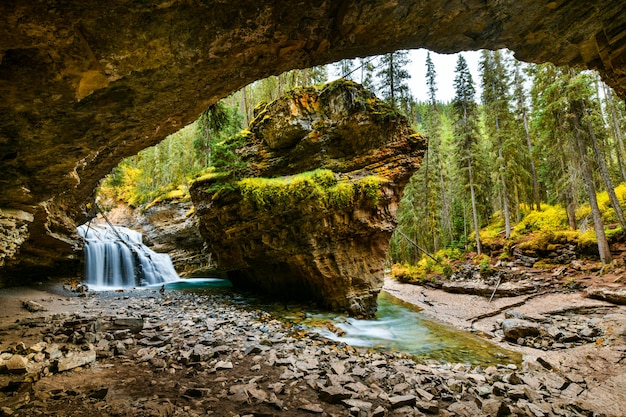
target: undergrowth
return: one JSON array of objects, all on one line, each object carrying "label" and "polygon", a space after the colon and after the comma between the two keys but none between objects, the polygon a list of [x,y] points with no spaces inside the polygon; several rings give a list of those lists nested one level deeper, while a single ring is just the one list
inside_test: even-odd
[{"label": "undergrowth", "polygon": [[[582,205],[576,210],[575,217],[578,227],[575,231],[570,228],[566,209],[558,205],[543,204],[540,210],[533,209],[526,205],[520,205],[520,211],[523,215],[522,220],[513,227],[510,238],[506,239],[504,231],[504,221],[500,211],[494,214],[489,224],[480,230],[481,241],[487,253],[494,254],[499,261],[508,261],[511,248],[533,253],[552,252],[565,245],[572,246],[581,251],[597,251],[597,240],[589,204]],[[393,264],[391,272],[392,277],[405,282],[422,282],[435,275],[450,276],[444,269],[450,268],[450,261],[463,257],[461,251],[456,258],[449,255],[450,249],[437,252],[436,258],[442,261],[442,267],[424,255],[416,265],[406,264]],[[600,192],[597,196],[605,228],[605,233],[610,244],[623,238],[623,231],[617,224],[617,219],[606,192]],[[481,272],[487,273],[492,269],[490,256],[484,254],[473,258],[472,262],[480,268]],[[626,183],[621,183],[615,190],[622,209],[626,209]],[[540,259],[534,266],[538,268],[552,268],[554,264]]]}]

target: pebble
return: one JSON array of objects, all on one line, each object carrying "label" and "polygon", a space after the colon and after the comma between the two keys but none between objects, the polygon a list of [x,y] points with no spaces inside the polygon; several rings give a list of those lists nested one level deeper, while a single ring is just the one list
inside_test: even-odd
[{"label": "pebble", "polygon": [[[193,405],[180,405],[154,398],[136,399],[130,406],[149,415],[173,415],[183,417],[202,415],[222,415],[219,410],[209,413],[212,405],[224,400],[244,406],[268,407],[278,413],[287,410],[298,410],[309,414],[375,417],[402,415],[440,414],[500,416],[515,411],[537,414],[541,408],[533,403],[550,403],[552,398],[577,398],[587,389],[584,380],[565,379],[544,365],[536,367],[532,376],[513,364],[504,363],[483,369],[461,364],[418,362],[400,353],[357,349],[310,334],[294,331],[264,311],[239,307],[218,296],[186,293],[172,293],[162,297],[132,297],[123,295],[110,300],[92,296],[84,299],[87,304],[84,313],[22,323],[30,327],[35,321],[42,329],[42,340],[29,346],[21,342],[0,355],[0,374],[21,374],[21,378],[40,378],[111,361],[135,362],[150,369],[152,380],[134,381],[158,387],[158,373],[177,375],[200,375],[193,384],[182,382],[174,389]],[[42,404],[76,396],[102,402],[103,415],[115,415],[115,406],[110,402],[111,390],[107,387],[91,387],[83,393],[52,390]],[[26,416],[20,410],[31,400],[5,403],[0,395],[0,404],[5,415]],[[559,410],[562,416],[578,415],[580,408]],[[277,415],[273,412],[261,413],[246,411],[243,415]],[[314,395],[307,398],[299,394],[313,390]],[[215,384],[209,388],[200,384],[208,380]],[[513,314],[509,320],[527,320]],[[248,365],[244,368],[240,365],[245,358]]]}]

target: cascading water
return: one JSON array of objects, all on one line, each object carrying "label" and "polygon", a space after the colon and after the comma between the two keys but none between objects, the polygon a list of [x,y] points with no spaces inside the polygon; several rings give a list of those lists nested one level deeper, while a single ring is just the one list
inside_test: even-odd
[{"label": "cascading water", "polygon": [[94,288],[113,288],[147,286],[177,281],[180,279],[177,274],[168,255],[154,252],[142,243],[142,236],[139,232],[120,226],[91,225],[80,225],[77,230],[79,235],[84,238],[85,266],[86,284]]}]

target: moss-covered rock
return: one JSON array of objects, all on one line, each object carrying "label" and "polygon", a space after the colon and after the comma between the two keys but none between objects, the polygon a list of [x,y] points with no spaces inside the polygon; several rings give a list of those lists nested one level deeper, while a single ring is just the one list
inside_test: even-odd
[{"label": "moss-covered rock", "polygon": [[408,121],[359,85],[351,82],[338,81],[319,88],[298,89],[260,109],[249,127],[245,144],[233,150],[240,160],[237,168],[228,173],[210,172],[195,180],[190,191],[200,222],[200,229],[220,268],[226,271],[234,283],[276,295],[315,301],[323,306],[357,315],[372,315],[376,308],[376,298],[383,284],[383,265],[390,237],[396,225],[396,210],[404,188],[413,172],[417,170],[426,146],[425,138],[410,129]]}]

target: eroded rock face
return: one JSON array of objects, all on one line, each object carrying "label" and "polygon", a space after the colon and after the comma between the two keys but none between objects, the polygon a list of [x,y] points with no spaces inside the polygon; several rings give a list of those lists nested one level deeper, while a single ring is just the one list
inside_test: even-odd
[{"label": "eroded rock face", "polygon": [[194,120],[206,108],[220,98],[254,80],[294,68],[303,68],[344,58],[377,54],[401,48],[424,47],[447,53],[470,49],[509,47],[522,60],[595,67],[623,99],[626,94],[626,59],[625,12],[620,0],[534,2],[529,0],[483,1],[332,1],[304,0],[295,5],[289,1],[239,1],[207,0],[202,2],[109,0],[98,8],[81,1],[52,2],[11,0],[0,3],[0,98],[0,219],[12,222],[12,210],[24,211],[32,220],[25,231],[0,250],[4,265],[0,271],[0,280],[25,279],[27,270],[7,270],[7,266],[56,266],[63,260],[73,261],[77,241],[72,238],[77,221],[84,220],[82,205],[88,200],[98,181],[125,157],[155,143]]},{"label": "eroded rock face", "polygon": [[245,145],[236,150],[247,166],[228,180],[228,186],[219,186],[224,180],[220,175],[198,181],[191,187],[192,199],[200,220],[200,230],[221,269],[226,270],[234,284],[254,288],[271,294],[316,301],[327,307],[357,315],[372,315],[376,308],[376,298],[383,284],[383,265],[389,241],[396,224],[396,212],[404,187],[412,174],[417,170],[426,146],[425,138],[411,130],[408,121],[357,84],[339,81],[328,85],[320,90],[312,88],[298,90],[268,105],[250,125]]}]

